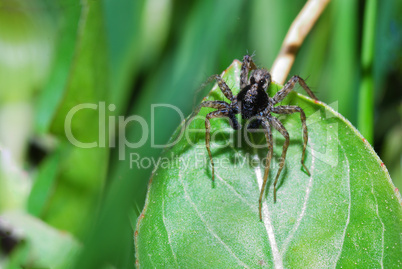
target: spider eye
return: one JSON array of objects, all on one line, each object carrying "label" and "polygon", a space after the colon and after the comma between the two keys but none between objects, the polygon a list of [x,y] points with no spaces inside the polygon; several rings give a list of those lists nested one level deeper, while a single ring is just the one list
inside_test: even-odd
[{"label": "spider eye", "polygon": [[264,84],[265,81],[263,80],[265,79],[261,79],[259,82],[259,84]]}]

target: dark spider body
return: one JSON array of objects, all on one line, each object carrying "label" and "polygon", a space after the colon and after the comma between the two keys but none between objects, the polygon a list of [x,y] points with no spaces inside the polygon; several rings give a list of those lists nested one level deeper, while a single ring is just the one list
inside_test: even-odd
[{"label": "dark spider body", "polygon": [[[266,109],[269,104],[269,98],[265,90],[268,87],[271,80],[270,74],[264,69],[258,69],[253,71],[250,78],[250,84],[246,85],[239,93],[237,96],[237,101],[239,105],[241,114],[243,119],[249,119],[255,117],[259,115]],[[249,124],[248,129],[254,129],[258,128],[261,124],[261,120],[256,119]]]},{"label": "dark spider body", "polygon": [[[268,151],[266,161],[262,188],[261,188],[259,200],[259,212],[260,220],[262,220],[261,207],[262,209],[262,200],[268,177],[270,165],[273,153],[273,143],[271,126],[277,130],[284,136],[285,140],[277,174],[274,183],[274,201],[276,201],[276,185],[280,174],[283,168],[285,161],[287,149],[289,145],[289,134],[281,122],[270,113],[281,114],[291,114],[299,111],[302,124],[304,144],[302,154],[301,163],[308,175],[310,174],[307,168],[304,164],[305,152],[308,138],[305,113],[299,106],[274,106],[285,98],[294,87],[297,82],[304,88],[311,98],[318,100],[310,89],[309,89],[304,80],[297,76],[293,76],[275,96],[271,98],[267,95],[267,90],[271,82],[271,76],[267,70],[257,68],[249,55],[244,55],[242,64],[240,79],[240,91],[237,96],[234,96],[231,90],[219,75],[213,76],[225,97],[230,100],[230,104],[223,101],[206,101],[200,104],[193,113],[190,119],[198,113],[202,107],[216,108],[217,110],[207,114],[205,122],[206,132],[206,146],[211,163],[212,171],[212,179],[214,182],[214,164],[210,148],[210,119],[214,118],[223,117],[229,118],[232,128],[240,130],[240,126],[235,115],[241,113],[242,118],[251,121],[246,129],[250,130],[263,127],[268,145]],[[250,79],[248,76],[251,70]]]}]

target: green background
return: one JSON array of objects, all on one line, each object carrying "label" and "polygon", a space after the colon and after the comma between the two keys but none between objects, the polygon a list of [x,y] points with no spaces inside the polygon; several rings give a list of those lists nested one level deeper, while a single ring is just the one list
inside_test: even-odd
[{"label": "green background", "polygon": [[[99,147],[88,149],[76,147],[67,140],[64,125],[67,114],[76,105],[86,103],[105,105],[105,126],[120,122],[118,116],[142,116],[151,128],[151,104],[167,103],[176,106],[187,116],[193,108],[209,92],[210,87],[199,88],[210,75],[220,73],[236,59],[253,52],[258,66],[270,69],[290,25],[306,1],[254,1],[108,0],[99,1],[49,0],[0,0],[0,266],[12,268],[22,264],[27,268],[38,266],[89,268],[130,268],[134,266],[133,227],[144,205],[147,185],[153,167],[146,169],[130,168],[129,154],[133,152],[149,157],[158,157],[162,149],[151,147],[149,138],[139,149],[125,151],[125,161],[118,148],[108,148],[109,137],[119,146],[121,131],[114,127],[114,133],[105,132],[105,147],[99,139],[99,110],[84,109],[75,115],[71,129],[75,137],[82,142],[98,142]],[[336,107],[341,114],[362,131],[387,167],[396,186],[402,189],[402,120],[401,92],[402,82],[402,41],[401,2],[396,0],[382,1],[364,1],[332,0],[302,46],[291,72],[304,78],[321,101]],[[155,143],[165,144],[181,121],[175,111],[156,110],[154,122]],[[140,141],[141,135],[138,123],[129,123],[124,133],[130,142]],[[373,61],[367,65],[363,54],[372,49]],[[366,119],[360,107],[368,107],[374,116]],[[374,32],[373,38],[363,38],[363,32]],[[372,88],[372,99],[361,93]],[[24,234],[13,234],[18,227]]]}]

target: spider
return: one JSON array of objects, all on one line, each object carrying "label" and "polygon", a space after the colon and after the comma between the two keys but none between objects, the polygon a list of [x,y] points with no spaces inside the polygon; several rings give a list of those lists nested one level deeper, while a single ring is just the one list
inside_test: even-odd
[{"label": "spider", "polygon": [[[250,123],[247,127],[247,130],[255,129],[261,126],[264,130],[265,135],[268,146],[268,150],[265,167],[262,187],[260,192],[259,201],[259,217],[262,221],[262,200],[268,177],[271,161],[273,154],[273,143],[271,126],[280,132],[285,139],[278,169],[274,183],[274,202],[276,202],[276,185],[281,172],[284,166],[287,151],[289,144],[289,135],[283,124],[275,117],[271,114],[291,114],[299,111],[302,124],[304,142],[301,160],[302,165],[309,176],[311,175],[304,163],[306,146],[308,139],[308,135],[306,121],[306,117],[303,109],[297,106],[286,105],[282,106],[274,106],[285,98],[292,90],[297,82],[299,83],[312,99],[318,100],[306,84],[304,80],[298,76],[293,76],[275,96],[271,98],[266,92],[271,82],[271,75],[266,69],[258,69],[254,63],[251,56],[245,55],[242,62],[240,78],[240,91],[237,96],[234,96],[231,90],[222,78],[218,74],[211,77],[216,80],[220,89],[227,99],[230,100],[230,104],[224,101],[204,101],[197,107],[190,118],[195,117],[203,107],[215,108],[217,110],[207,114],[205,121],[206,135],[205,140],[212,170],[212,180],[214,183],[214,164],[210,148],[210,131],[211,127],[210,120],[214,118],[228,117],[232,128],[236,130],[241,128],[235,115],[240,113],[243,119],[252,119]],[[250,70],[251,72],[250,77],[248,78]]]}]

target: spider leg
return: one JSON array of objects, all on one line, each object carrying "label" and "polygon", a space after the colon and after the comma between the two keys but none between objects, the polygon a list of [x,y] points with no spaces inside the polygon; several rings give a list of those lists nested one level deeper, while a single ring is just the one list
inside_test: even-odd
[{"label": "spider leg", "polygon": [[250,70],[254,70],[257,69],[257,68],[253,61],[251,56],[247,55],[246,54],[243,58],[243,60],[241,68],[240,83],[240,89],[242,89],[246,87],[248,83],[248,74]]},{"label": "spider leg", "polygon": [[215,74],[207,78],[205,82],[198,88],[196,92],[198,92],[200,91],[207,86],[207,85],[215,80],[216,80],[217,83],[221,91],[224,95],[226,98],[232,102],[234,101],[234,97],[232,91],[220,75]]},{"label": "spider leg", "polygon": [[227,103],[223,101],[205,101],[198,105],[191,115],[189,119],[190,119],[197,115],[201,109],[201,108],[206,107],[218,109],[229,109],[230,105]]},{"label": "spider leg", "polygon": [[277,106],[279,107],[274,107],[271,111],[278,114],[290,114],[295,113],[299,111],[302,124],[303,134],[303,147],[301,163],[304,168],[310,177],[310,173],[304,163],[306,147],[308,140],[308,132],[306,122],[306,117],[304,112],[303,109],[297,106]]},{"label": "spider leg", "polygon": [[223,109],[225,110],[219,110],[211,112],[206,115],[205,123],[206,133],[206,139],[205,137],[206,146],[211,164],[212,170],[212,180],[214,183],[214,164],[211,151],[210,148],[210,127],[211,129],[210,119],[214,118],[223,117],[229,117],[229,110]]},{"label": "spider leg", "polygon": [[206,107],[218,109],[217,111],[214,111],[207,114],[205,120],[206,135],[205,139],[206,145],[212,168],[212,180],[214,183],[214,164],[210,147],[210,130],[211,126],[210,122],[210,118],[229,117],[231,126],[235,129],[239,129],[239,124],[235,116],[236,113],[233,112],[229,104],[223,101],[204,101],[195,109],[191,115],[186,121],[186,123],[196,116],[203,107]]},{"label": "spider leg", "polygon": [[308,94],[312,99],[318,100],[317,98],[311,90],[307,85],[303,79],[298,76],[293,76],[284,86],[281,90],[277,92],[275,96],[272,98],[273,102],[273,106],[274,105],[282,101],[290,92],[294,87],[296,83],[299,83]]},{"label": "spider leg", "polygon": [[220,110],[227,110],[228,115],[226,116],[230,119],[230,123],[232,127],[232,128],[236,130],[240,128],[240,126],[235,115],[236,113],[231,108],[230,104],[227,103],[223,101],[205,101],[198,105],[197,107],[193,112],[190,117],[186,120],[186,124],[190,121],[198,114],[201,109],[201,108],[205,107],[214,108]]},{"label": "spider leg", "polygon": [[259,200],[259,215],[261,222],[262,220],[262,203],[263,195],[265,190],[269,172],[271,160],[273,155],[273,143],[272,132],[270,128],[269,121],[265,118],[260,117],[262,118],[259,118],[264,129],[266,140],[268,144],[269,149],[267,154],[265,168],[262,187],[261,188]]},{"label": "spider leg", "polygon": [[234,99],[234,98],[233,94],[231,90],[224,80],[218,75],[214,75],[214,77],[217,82],[220,89],[227,99],[228,99],[232,102]]},{"label": "spider leg", "polygon": [[275,129],[277,130],[284,136],[285,140],[283,147],[283,149],[279,165],[279,167],[274,183],[274,202],[276,202],[276,185],[281,172],[284,166],[285,162],[286,155],[289,144],[289,135],[283,124],[276,118],[274,117],[269,117],[270,122]]},{"label": "spider leg", "polygon": [[[176,141],[182,134],[189,125],[193,119],[199,112],[201,108],[206,107],[220,109],[229,109],[230,105],[227,103],[223,101],[207,101],[203,102],[199,105],[196,108],[189,117],[185,120],[184,125],[173,141]],[[230,118],[231,120],[230,122],[235,130],[239,128],[237,120],[234,115]],[[174,144],[174,143],[169,147],[170,149]]]}]

